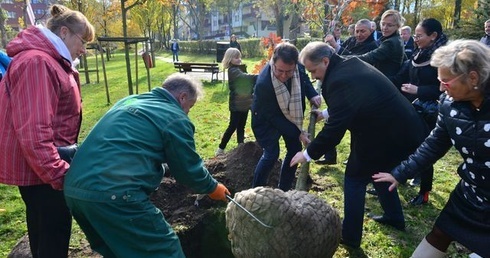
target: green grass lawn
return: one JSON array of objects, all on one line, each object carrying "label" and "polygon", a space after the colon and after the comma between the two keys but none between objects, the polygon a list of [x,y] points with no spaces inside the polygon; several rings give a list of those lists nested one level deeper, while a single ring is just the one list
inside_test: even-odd
[{"label": "green grass lawn", "polygon": [[[430,196],[430,203],[421,207],[412,207],[407,204],[408,200],[416,194],[418,189],[402,186],[399,190],[407,222],[407,232],[396,231],[365,218],[362,248],[368,257],[409,257],[419,242],[431,229],[433,223],[458,180],[456,169],[461,160],[458,154],[453,150],[435,165],[435,177],[433,191]],[[198,153],[205,159],[212,158],[217,147],[221,136],[227,125],[229,116],[228,107],[228,91],[221,81],[215,82],[204,81],[205,95],[204,99],[196,104],[189,115],[196,127],[196,144]],[[26,232],[24,206],[16,187],[0,185],[0,210],[0,230],[0,257],[6,257],[14,245]],[[310,171],[321,179],[320,188],[325,190],[310,192],[319,196],[339,211],[342,218],[343,202],[343,173],[345,166],[341,164],[347,157],[349,153],[349,133],[347,133],[342,142],[337,148],[339,153],[339,164],[331,166],[322,166],[314,164],[310,165]],[[107,103],[102,71],[100,70],[100,83],[87,84],[82,86],[83,105],[83,122],[80,136],[82,141],[95,123],[112,105]],[[106,63],[110,97],[112,103],[123,97],[128,95],[128,86],[123,53],[118,53],[110,61]],[[159,54],[156,63],[156,67],[151,70],[151,87],[158,87],[168,75],[175,72],[172,63],[165,61],[172,58],[171,53],[166,52]],[[139,93],[146,92],[148,88],[146,81],[146,71],[140,58],[139,63]],[[189,61],[212,62],[216,56],[199,56],[180,54],[180,61]],[[381,209],[376,197],[366,196],[366,207],[370,212],[381,214]],[[80,229],[75,225],[71,243],[71,248],[77,248],[84,236]],[[448,252],[448,257],[466,257],[468,252],[452,244]],[[246,129],[246,141],[255,141],[249,122]],[[341,246],[334,257],[347,257],[348,253]],[[226,150],[236,147],[236,140],[233,136]],[[243,60],[249,67],[253,67],[256,60]],[[89,57],[89,65],[91,69],[95,66],[94,57]],[[91,81],[95,81],[95,74],[91,72]],[[134,52],[131,57],[131,61],[134,68]],[[85,75],[81,73],[80,80],[85,81]],[[321,124],[316,126],[318,133]],[[137,77],[133,74],[133,81]]]}]

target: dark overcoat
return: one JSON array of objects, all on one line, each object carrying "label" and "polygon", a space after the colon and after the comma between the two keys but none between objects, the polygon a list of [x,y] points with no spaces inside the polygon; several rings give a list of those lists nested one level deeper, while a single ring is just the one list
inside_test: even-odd
[{"label": "dark overcoat", "polygon": [[330,118],[307,149],[309,156],[314,159],[318,159],[328,150],[340,143],[346,131],[349,130],[351,135],[351,152],[346,169],[346,176],[357,177],[364,177],[380,171],[390,171],[416,149],[423,140],[427,134],[427,126],[412,106],[393,84],[374,67],[354,57],[347,59],[334,54],[330,60],[322,86],[322,95],[329,108]]},{"label": "dark overcoat", "polygon": [[[252,127],[266,124],[269,126],[275,127],[282,135],[294,135],[299,137],[301,132],[294,123],[288,120],[284,115],[280,109],[272,83],[271,73],[270,71],[271,67],[268,63],[260,73],[254,88],[254,96],[252,106]],[[305,97],[310,99],[319,94],[315,90],[307,74],[306,74],[304,66],[298,64],[301,83],[301,96],[303,111],[306,106],[305,101]],[[265,135],[256,135],[257,138],[268,137]],[[258,133],[255,129],[254,132]]]}]

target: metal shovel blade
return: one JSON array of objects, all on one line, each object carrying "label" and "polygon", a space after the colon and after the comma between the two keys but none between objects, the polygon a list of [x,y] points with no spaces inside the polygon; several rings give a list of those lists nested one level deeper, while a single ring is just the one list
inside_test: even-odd
[{"label": "metal shovel blade", "polygon": [[227,195],[226,194],[226,198],[232,202],[254,219],[258,222],[263,226],[267,228],[272,228],[272,226],[266,224],[260,220],[254,215],[249,211],[246,209],[232,198],[231,196]]}]

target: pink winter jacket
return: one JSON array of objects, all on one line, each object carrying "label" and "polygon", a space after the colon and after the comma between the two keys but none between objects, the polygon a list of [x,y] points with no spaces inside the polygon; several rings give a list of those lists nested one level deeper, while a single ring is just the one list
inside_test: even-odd
[{"label": "pink winter jacket", "polygon": [[71,63],[60,55],[54,46],[39,28],[31,27],[21,32],[8,44],[6,49],[9,56],[14,57],[0,85],[0,183],[22,186],[49,184],[55,189],[59,190],[63,189],[63,178],[69,167],[68,163],[60,159],[56,146],[65,146],[76,143],[81,123],[81,96],[78,72],[71,67]]}]

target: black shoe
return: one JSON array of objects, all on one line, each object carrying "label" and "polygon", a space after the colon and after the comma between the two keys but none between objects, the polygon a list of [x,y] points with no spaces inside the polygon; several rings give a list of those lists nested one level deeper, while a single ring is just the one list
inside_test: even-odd
[{"label": "black shoe", "polygon": [[416,197],[412,198],[409,202],[409,204],[416,206],[421,205],[428,203],[429,197],[429,192],[425,192],[425,193],[417,195]]},{"label": "black shoe", "polygon": [[346,246],[344,247],[352,249],[356,249],[360,248],[360,244],[354,244],[344,241],[344,240],[342,237],[340,240],[340,244]]},{"label": "black shoe", "polygon": [[376,190],[374,188],[370,188],[366,190],[366,193],[376,196],[378,195]]},{"label": "black shoe", "polygon": [[316,164],[327,165],[333,165],[337,164],[336,160],[334,159],[327,159],[324,158],[320,159],[315,162]]},{"label": "black shoe", "polygon": [[386,225],[391,226],[401,231],[405,231],[405,223],[402,221],[395,221],[387,218],[383,216],[372,216],[371,218],[375,221],[382,224]]}]

